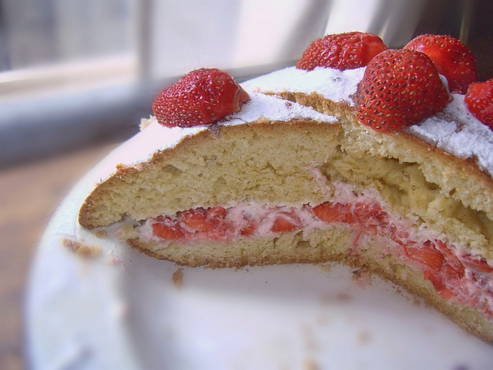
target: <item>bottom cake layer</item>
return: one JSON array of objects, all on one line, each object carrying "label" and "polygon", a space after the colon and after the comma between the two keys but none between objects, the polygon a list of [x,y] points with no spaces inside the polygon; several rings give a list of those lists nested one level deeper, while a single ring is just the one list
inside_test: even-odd
[{"label": "bottom cake layer", "polygon": [[404,262],[398,256],[390,254],[383,256],[381,250],[388,247],[380,237],[365,237],[365,245],[354,250],[354,234],[351,229],[341,224],[333,224],[322,230],[284,232],[275,237],[241,238],[233,242],[204,240],[186,244],[173,243],[162,249],[155,244],[136,239],[129,240],[129,244],[152,257],[169,260],[185,266],[205,266],[214,268],[297,263],[320,263],[336,261],[377,274],[405,288],[409,291],[423,298],[426,302],[445,314],[465,329],[487,341],[493,341],[493,321],[483,311],[468,304],[445,297],[437,291],[435,285],[416,267]]}]

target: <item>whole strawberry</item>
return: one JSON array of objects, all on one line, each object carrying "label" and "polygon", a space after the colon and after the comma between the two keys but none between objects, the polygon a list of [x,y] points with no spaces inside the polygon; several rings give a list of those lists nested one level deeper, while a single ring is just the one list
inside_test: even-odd
[{"label": "whole strawberry", "polygon": [[341,70],[352,69],[365,66],[375,55],[388,48],[379,37],[370,33],[352,32],[347,33],[328,35],[316,40],[309,45],[296,65],[298,69],[311,70],[318,66],[335,68]]},{"label": "whole strawberry", "polygon": [[471,113],[478,119],[493,129],[493,79],[490,79],[484,82],[478,82],[470,84],[464,99],[466,105]]},{"label": "whole strawberry", "polygon": [[403,50],[387,50],[374,57],[367,66],[362,80],[359,84],[355,97],[358,107],[358,118],[360,122],[378,131],[385,132],[391,132],[400,130],[412,124],[417,123],[443,109],[449,101],[449,96],[447,91],[440,79],[435,67],[427,56],[419,52],[401,49]]},{"label": "whole strawberry", "polygon": [[229,74],[218,69],[207,69],[203,68],[190,72],[172,85],[162,90],[155,98],[152,106],[152,110],[159,123],[169,127],[187,127],[214,123],[228,115],[240,110],[242,104],[249,100],[249,96],[236,82]]},{"label": "whole strawberry", "polygon": [[465,93],[469,84],[477,80],[477,73],[475,59],[471,50],[459,40],[451,36],[445,35],[437,35],[425,34],[417,37],[410,41],[404,48],[421,52],[427,55],[434,63],[439,73],[444,75],[448,81],[450,91],[463,94]]}]

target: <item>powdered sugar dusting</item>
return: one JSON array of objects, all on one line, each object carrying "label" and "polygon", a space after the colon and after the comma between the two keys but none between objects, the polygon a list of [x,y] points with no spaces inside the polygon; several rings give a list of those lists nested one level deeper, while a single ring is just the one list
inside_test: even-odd
[{"label": "powdered sugar dusting", "polygon": [[338,121],[335,117],[320,113],[309,107],[296,103],[280,99],[276,97],[253,92],[250,94],[251,100],[244,105],[240,111],[225,118],[226,119],[217,123],[219,125],[236,125],[254,121],[263,118],[273,121],[286,121],[298,119],[302,119],[315,120],[330,123]]},{"label": "powdered sugar dusting", "polygon": [[280,92],[287,91],[307,93],[317,92],[326,98],[338,102],[345,102],[351,106],[355,106],[351,97],[356,91],[357,85],[363,76],[365,67],[342,71],[335,69],[318,67],[311,71],[306,71],[293,67],[289,67],[254,79],[243,83],[242,86],[247,89],[253,91],[258,90],[264,92]]},{"label": "powdered sugar dusting", "polygon": [[407,130],[415,135],[460,158],[475,158],[479,166],[493,176],[493,131],[474,117],[468,110],[464,103],[464,95],[456,94],[452,94],[452,100],[443,111],[434,116],[427,119],[419,124],[411,126]]}]

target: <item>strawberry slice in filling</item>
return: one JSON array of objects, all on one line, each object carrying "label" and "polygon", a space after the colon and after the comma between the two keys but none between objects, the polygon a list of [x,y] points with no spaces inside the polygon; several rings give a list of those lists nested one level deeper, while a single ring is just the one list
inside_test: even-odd
[{"label": "strawberry slice in filling", "polygon": [[[362,238],[366,236],[385,238],[389,247],[388,252],[421,272],[443,298],[470,305],[486,313],[489,317],[493,317],[493,269],[484,258],[459,252],[457,247],[430,236],[420,236],[404,223],[396,219],[376,201],[357,199],[353,201],[339,202],[326,202],[313,206],[306,204],[300,207],[284,206],[271,206],[248,203],[242,203],[227,208],[218,206],[207,208],[200,207],[179,212],[172,216],[164,215],[148,220],[141,228],[141,237],[161,243],[176,241],[187,243],[197,241],[231,241],[241,237],[273,236],[284,232],[307,231],[326,228],[332,224],[347,225],[354,233],[353,247],[364,245]],[[150,232],[143,232],[147,228]]]}]

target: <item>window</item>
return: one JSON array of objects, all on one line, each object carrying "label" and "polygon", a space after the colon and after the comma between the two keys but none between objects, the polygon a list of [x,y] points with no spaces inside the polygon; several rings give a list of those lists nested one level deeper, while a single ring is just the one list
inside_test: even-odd
[{"label": "window", "polygon": [[4,98],[23,92],[30,92],[77,83],[125,78],[129,78],[135,71],[136,56],[135,47],[135,3],[131,0],[0,0],[0,95]]}]

